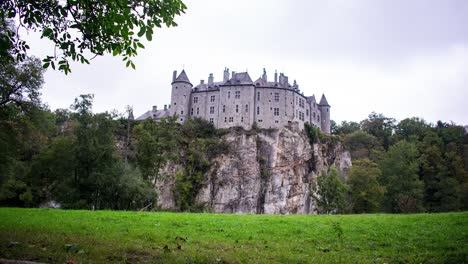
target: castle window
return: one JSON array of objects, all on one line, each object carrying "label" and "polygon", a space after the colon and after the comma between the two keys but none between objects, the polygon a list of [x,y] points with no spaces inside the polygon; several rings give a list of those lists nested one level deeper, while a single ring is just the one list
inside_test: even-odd
[{"label": "castle window", "polygon": [[257,92],[257,101],[260,101],[260,92]]},{"label": "castle window", "polygon": [[247,113],[249,109],[249,107],[247,103],[245,106],[245,112]]},{"label": "castle window", "polygon": [[229,122],[233,122],[233,117],[229,117]]},{"label": "castle window", "polygon": [[306,116],[309,116],[309,111],[310,110],[306,109]]},{"label": "castle window", "polygon": [[211,102],[215,102],[215,96],[211,96],[210,100]]},{"label": "castle window", "polygon": [[260,107],[257,107],[257,115],[261,114],[260,113]]},{"label": "castle window", "polygon": [[275,123],[279,123],[279,121],[277,120],[275,120]]},{"label": "castle window", "polygon": [[225,117],[224,121],[226,124],[227,120],[227,117]]},{"label": "castle window", "polygon": [[226,109],[225,105],[223,105],[223,111],[222,109],[223,113],[225,113],[225,109]]},{"label": "castle window", "polygon": [[274,108],[274,116],[279,116],[279,108]]},{"label": "castle window", "polygon": [[176,102],[174,102],[174,105],[176,105]]},{"label": "castle window", "polygon": [[327,107],[327,112],[329,112],[329,109]]},{"label": "castle window", "polygon": [[274,96],[274,98],[275,102],[279,102],[279,93],[275,93]]},{"label": "castle window", "polygon": [[314,111],[313,116],[314,120],[316,117],[316,113]]},{"label": "castle window", "polygon": [[259,123],[263,122],[263,120],[258,120]]},{"label": "castle window", "polygon": [[244,118],[242,116],[241,118],[241,122],[243,122]]},{"label": "castle window", "polygon": [[239,108],[237,104],[236,106],[236,113],[240,112],[239,111]]},{"label": "castle window", "polygon": [[181,115],[185,114],[184,113],[183,109],[182,111],[181,109]]},{"label": "castle window", "polygon": [[214,107],[212,107],[214,106],[210,107],[210,114],[214,114]]},{"label": "castle window", "polygon": [[228,91],[228,99],[230,99],[230,91]]},{"label": "castle window", "polygon": [[210,123],[214,123],[214,119],[212,118],[210,118],[209,121]]},{"label": "castle window", "polygon": [[196,113],[198,116],[199,114],[199,108],[197,106]]},{"label": "castle window", "polygon": [[193,108],[191,108],[191,114],[189,115],[193,116],[194,110],[193,112]]},{"label": "castle window", "polygon": [[315,108],[316,107],[316,103],[313,103],[313,107]]},{"label": "castle window", "polygon": [[235,99],[240,99],[240,91],[235,91]]},{"label": "castle window", "polygon": [[193,101],[194,103],[198,103],[198,97],[194,97]]}]

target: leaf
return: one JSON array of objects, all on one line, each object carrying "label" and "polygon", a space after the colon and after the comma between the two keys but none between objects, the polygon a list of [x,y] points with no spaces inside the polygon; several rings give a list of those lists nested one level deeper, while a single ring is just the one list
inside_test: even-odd
[{"label": "leaf", "polygon": [[146,30],[146,27],[144,26],[143,25],[140,29],[140,30],[137,35],[139,36],[137,37],[141,37],[145,34]]},{"label": "leaf", "polygon": [[53,32],[51,28],[46,28],[43,32],[42,36],[44,37],[48,37],[48,36],[52,35]]},{"label": "leaf", "polygon": [[146,31],[146,39],[149,41],[153,40],[152,39],[152,32],[148,31]]},{"label": "leaf", "polygon": [[42,67],[45,69],[49,67],[50,63],[48,62],[46,63],[44,63]]}]

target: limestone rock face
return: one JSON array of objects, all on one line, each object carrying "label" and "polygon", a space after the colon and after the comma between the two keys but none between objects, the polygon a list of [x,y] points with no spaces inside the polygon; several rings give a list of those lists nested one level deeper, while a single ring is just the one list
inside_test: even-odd
[{"label": "limestone rock face", "polygon": [[[229,154],[221,155],[214,160],[209,170],[204,176],[204,180],[196,198],[197,203],[203,205],[208,210],[219,213],[282,214],[314,214],[317,210],[315,203],[311,196],[312,187],[315,183],[315,179],[322,171],[327,170],[333,165],[340,171],[341,176],[351,165],[351,159],[349,153],[345,151],[340,143],[330,144],[315,144],[311,146],[305,133],[300,131],[295,127],[290,126],[277,130],[263,130],[257,133],[249,131],[232,131],[224,137],[230,146]],[[174,185],[175,177],[169,177],[163,182],[157,184],[158,195],[158,206],[167,209],[174,209],[175,205],[171,189]],[[166,175],[174,175],[177,170],[177,165],[172,164],[165,169]]]}]

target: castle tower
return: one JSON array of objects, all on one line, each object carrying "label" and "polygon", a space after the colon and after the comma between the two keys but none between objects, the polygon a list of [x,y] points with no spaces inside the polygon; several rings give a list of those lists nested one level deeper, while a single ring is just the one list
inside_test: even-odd
[{"label": "castle tower", "polygon": [[325,95],[323,94],[320,101],[319,105],[319,109],[321,113],[321,118],[320,122],[321,128],[322,131],[328,134],[330,134],[331,129],[330,112],[330,106],[327,101]]},{"label": "castle tower", "polygon": [[178,117],[177,122],[182,123],[186,121],[189,116],[190,102],[192,86],[193,86],[189,80],[184,70],[183,69],[177,78],[177,71],[174,71],[172,84],[171,101],[170,115],[172,116],[176,115]]}]

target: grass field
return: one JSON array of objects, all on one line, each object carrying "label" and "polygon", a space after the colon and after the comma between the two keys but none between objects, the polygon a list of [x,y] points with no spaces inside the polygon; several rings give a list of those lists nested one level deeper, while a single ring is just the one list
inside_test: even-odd
[{"label": "grass field", "polygon": [[244,215],[155,213],[37,209],[0,208],[0,258],[56,263],[65,263],[70,260],[76,263],[270,263],[468,263],[468,212],[456,213],[401,215],[342,215],[334,216],[294,215],[290,216],[268,215]]}]

